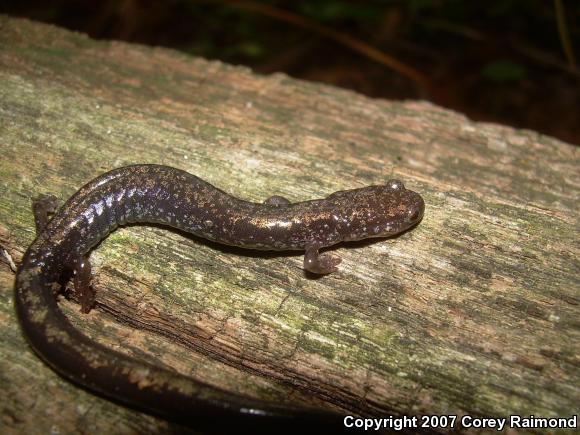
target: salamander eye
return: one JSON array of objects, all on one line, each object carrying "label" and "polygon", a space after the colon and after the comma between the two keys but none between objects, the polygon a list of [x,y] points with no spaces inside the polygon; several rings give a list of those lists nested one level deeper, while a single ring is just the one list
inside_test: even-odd
[{"label": "salamander eye", "polygon": [[404,190],[405,188],[403,183],[399,180],[395,179],[390,179],[392,180],[388,180],[387,183],[386,183],[389,188],[393,190]]}]

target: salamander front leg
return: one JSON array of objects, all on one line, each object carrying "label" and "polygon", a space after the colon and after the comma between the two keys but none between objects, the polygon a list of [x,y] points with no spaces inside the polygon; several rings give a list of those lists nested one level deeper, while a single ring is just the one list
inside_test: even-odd
[{"label": "salamander front leg", "polygon": [[341,258],[333,254],[327,253],[319,254],[319,247],[311,247],[306,248],[304,259],[304,269],[315,274],[327,274],[332,273],[338,270],[336,266],[341,263]]},{"label": "salamander front leg", "polygon": [[290,204],[290,201],[286,198],[278,195],[274,195],[264,200],[264,202],[262,203],[269,205],[276,205],[274,206],[286,205]]},{"label": "salamander front leg", "polygon": [[81,305],[81,313],[89,313],[95,302],[95,292],[91,286],[91,266],[88,258],[83,257],[79,257],[72,266],[74,277],[73,281],[74,287],[74,291]]}]

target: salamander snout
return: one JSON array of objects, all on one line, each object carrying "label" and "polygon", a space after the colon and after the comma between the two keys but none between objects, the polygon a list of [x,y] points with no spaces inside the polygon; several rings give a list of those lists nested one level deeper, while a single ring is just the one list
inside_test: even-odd
[{"label": "salamander snout", "polygon": [[411,191],[407,192],[412,195],[411,201],[408,202],[407,206],[406,215],[407,213],[406,219],[408,223],[413,224],[417,223],[422,219],[424,212],[425,205],[424,201],[420,195]]},{"label": "salamander snout", "polygon": [[406,189],[403,183],[396,179],[392,179],[381,185],[375,185],[353,190],[336,192],[327,197],[328,205],[332,206],[333,219],[335,223],[336,233],[345,241],[359,240],[374,237],[389,237],[407,230],[419,222],[423,216],[425,204],[421,196],[416,192]]},{"label": "salamander snout", "polygon": [[421,196],[414,192],[406,189],[402,181],[395,179],[391,179],[386,182],[386,187],[394,193],[396,192],[399,196],[404,204],[404,214],[403,219],[407,224],[412,225],[420,221],[423,216],[425,204]]}]

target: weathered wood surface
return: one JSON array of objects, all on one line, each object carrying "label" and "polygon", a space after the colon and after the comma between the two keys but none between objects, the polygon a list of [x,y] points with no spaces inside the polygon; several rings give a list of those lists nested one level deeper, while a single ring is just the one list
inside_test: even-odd
[{"label": "weathered wood surface", "polygon": [[[129,227],[112,234],[92,255],[99,307],[88,315],[79,315],[76,303],[66,300],[61,304],[79,328],[107,345],[230,390],[261,398],[336,408],[365,415],[440,414],[567,416],[577,413],[580,400],[579,217],[580,149],[533,132],[471,122],[462,116],[423,102],[394,102],[374,100],[340,89],[294,80],[284,75],[256,76],[246,69],[189,57],[170,50],[91,40],[86,36],[23,20],[0,17],[0,245],[17,263],[34,236],[30,199],[43,192],[66,199],[85,182],[108,169],[139,162],[163,163],[185,169],[242,198],[258,201],[277,193],[296,201],[325,196],[335,190],[358,187],[397,177],[424,196],[427,206],[424,220],[416,229],[392,240],[337,248],[343,259],[340,272],[314,281],[303,276],[300,256],[264,254],[225,248],[154,227]],[[32,354],[20,333],[13,310],[13,273],[5,260],[0,265],[0,381],[3,432],[48,433],[152,433],[173,428],[170,424],[118,406],[85,392],[59,378]]]}]

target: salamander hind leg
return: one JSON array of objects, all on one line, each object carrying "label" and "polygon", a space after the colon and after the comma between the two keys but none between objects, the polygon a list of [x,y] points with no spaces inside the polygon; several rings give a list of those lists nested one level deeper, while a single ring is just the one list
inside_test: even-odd
[{"label": "salamander hind leg", "polygon": [[[79,257],[66,267],[72,272],[73,278],[74,292],[81,305],[81,312],[86,313],[90,312],[95,302],[95,293],[90,283],[91,279],[91,266],[88,258],[83,257]],[[60,201],[55,195],[41,195],[33,201],[32,207],[36,228],[36,233],[40,234],[50,221],[60,206]],[[66,281],[61,284],[65,285]]]},{"label": "salamander hind leg", "polygon": [[56,196],[52,195],[41,195],[33,201],[32,207],[36,226],[36,233],[39,234],[46,226],[54,214],[60,206],[60,202]]},{"label": "salamander hind leg", "polygon": [[81,305],[81,313],[89,313],[93,306],[95,301],[95,292],[91,285],[91,266],[88,258],[83,257],[79,257],[72,266],[74,276],[73,280],[74,292]]},{"label": "salamander hind leg", "polygon": [[338,270],[337,266],[341,263],[341,258],[336,255],[328,253],[319,254],[319,247],[307,247],[305,252],[304,261],[304,269],[315,274],[327,274],[332,273]]},{"label": "salamander hind leg", "polygon": [[274,206],[286,205],[290,204],[290,201],[286,198],[278,195],[274,195],[264,200],[264,202],[263,203],[267,205],[276,205]]}]

